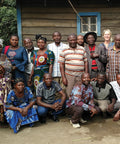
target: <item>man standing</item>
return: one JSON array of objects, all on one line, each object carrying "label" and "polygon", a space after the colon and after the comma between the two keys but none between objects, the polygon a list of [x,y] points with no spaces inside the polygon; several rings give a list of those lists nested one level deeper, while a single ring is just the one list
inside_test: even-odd
[{"label": "man standing", "polygon": [[[25,68],[25,73],[26,81],[30,80],[29,79],[29,77],[31,73],[33,64],[32,64],[31,60],[31,56],[34,50],[38,50],[39,48],[33,46],[33,43],[31,39],[29,38],[25,38],[23,42],[24,42],[24,47],[25,47],[28,54],[28,63]],[[34,86],[32,84],[31,89],[33,91]]]},{"label": "man standing", "polygon": [[84,48],[84,38],[83,37],[85,36],[81,35],[78,35],[77,38],[77,43],[79,46],[83,46]]},{"label": "man standing", "polygon": [[105,72],[105,65],[107,62],[106,53],[105,49],[99,47],[95,45],[96,39],[97,41],[97,36],[95,32],[89,32],[85,34],[84,38],[84,42],[89,45],[85,46],[86,54],[87,54],[88,64],[90,76],[92,78],[96,78],[98,72]]},{"label": "man standing", "polygon": [[63,88],[64,87],[62,81],[60,70],[60,66],[58,62],[59,56],[62,50],[66,49],[67,47],[68,49],[68,45],[67,45],[62,42],[61,41],[61,37],[62,39],[61,33],[56,31],[56,32],[53,33],[52,37],[54,42],[50,44],[48,44],[47,48],[52,51],[54,52],[55,56],[55,60],[53,68],[53,76],[54,80],[58,82],[61,86]]},{"label": "man standing", "polygon": [[114,39],[115,45],[113,46],[108,49],[108,61],[106,69],[107,80],[110,82],[112,81],[116,81],[116,74],[120,72],[120,34],[117,34]]},{"label": "man standing", "polygon": [[87,60],[86,53],[83,47],[77,46],[77,36],[74,34],[72,34],[68,36],[68,38],[69,48],[62,51],[59,58],[60,65],[60,69],[62,77],[63,84],[66,86],[67,86],[66,89],[67,96],[69,97],[72,89],[75,83],[79,80],[81,80],[81,77],[82,73],[87,72],[88,72],[88,64]]}]

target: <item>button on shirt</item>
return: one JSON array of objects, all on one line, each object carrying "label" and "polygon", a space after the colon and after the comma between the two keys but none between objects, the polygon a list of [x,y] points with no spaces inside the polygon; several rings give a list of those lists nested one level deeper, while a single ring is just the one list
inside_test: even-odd
[{"label": "button on shirt", "polygon": [[61,77],[60,68],[60,64],[58,62],[59,56],[62,50],[66,49],[67,47],[68,49],[68,45],[65,44],[61,42],[59,46],[56,46],[55,42],[54,42],[50,44],[48,44],[47,48],[52,51],[54,52],[55,56],[55,60],[53,68],[53,77]]},{"label": "button on shirt", "polygon": [[62,89],[59,84],[55,81],[52,81],[52,84],[50,88],[48,89],[45,83],[43,82],[40,83],[37,88],[36,93],[36,97],[42,97],[42,101],[49,104],[53,103],[55,100],[55,93],[61,91]]}]

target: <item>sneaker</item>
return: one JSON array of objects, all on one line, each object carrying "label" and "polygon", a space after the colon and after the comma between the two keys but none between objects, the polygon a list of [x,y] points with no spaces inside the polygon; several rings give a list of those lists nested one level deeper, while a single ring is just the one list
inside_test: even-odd
[{"label": "sneaker", "polygon": [[87,122],[87,120],[84,120],[82,117],[80,120],[80,122],[83,124]]},{"label": "sneaker", "polygon": [[80,124],[79,123],[73,124],[71,120],[70,119],[70,123],[73,127],[74,128],[80,128]]}]

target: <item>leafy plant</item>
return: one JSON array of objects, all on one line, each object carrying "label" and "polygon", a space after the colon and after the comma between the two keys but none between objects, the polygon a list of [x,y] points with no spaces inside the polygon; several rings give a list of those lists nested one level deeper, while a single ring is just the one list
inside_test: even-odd
[{"label": "leafy plant", "polygon": [[17,33],[17,16],[16,5],[16,1],[14,0],[4,0],[4,1],[1,7],[0,8],[0,39],[1,37],[4,41],[4,45],[9,45],[9,39],[11,34]]}]

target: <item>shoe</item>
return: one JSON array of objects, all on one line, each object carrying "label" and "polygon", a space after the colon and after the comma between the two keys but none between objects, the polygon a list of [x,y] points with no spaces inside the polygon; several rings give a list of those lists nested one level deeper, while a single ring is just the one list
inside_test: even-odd
[{"label": "shoe", "polygon": [[73,124],[71,120],[70,119],[70,123],[73,127],[74,128],[80,128],[80,124],[79,123]]},{"label": "shoe", "polygon": [[59,120],[57,116],[53,115],[52,118],[53,121],[58,122]]},{"label": "shoe", "polygon": [[83,124],[87,122],[87,120],[84,120],[82,117],[80,120],[80,122]]},{"label": "shoe", "polygon": [[34,126],[34,123],[30,123],[29,126],[32,127]]},{"label": "shoe", "polygon": [[46,122],[46,117],[39,117],[39,119],[40,123],[41,123],[45,124]]}]

